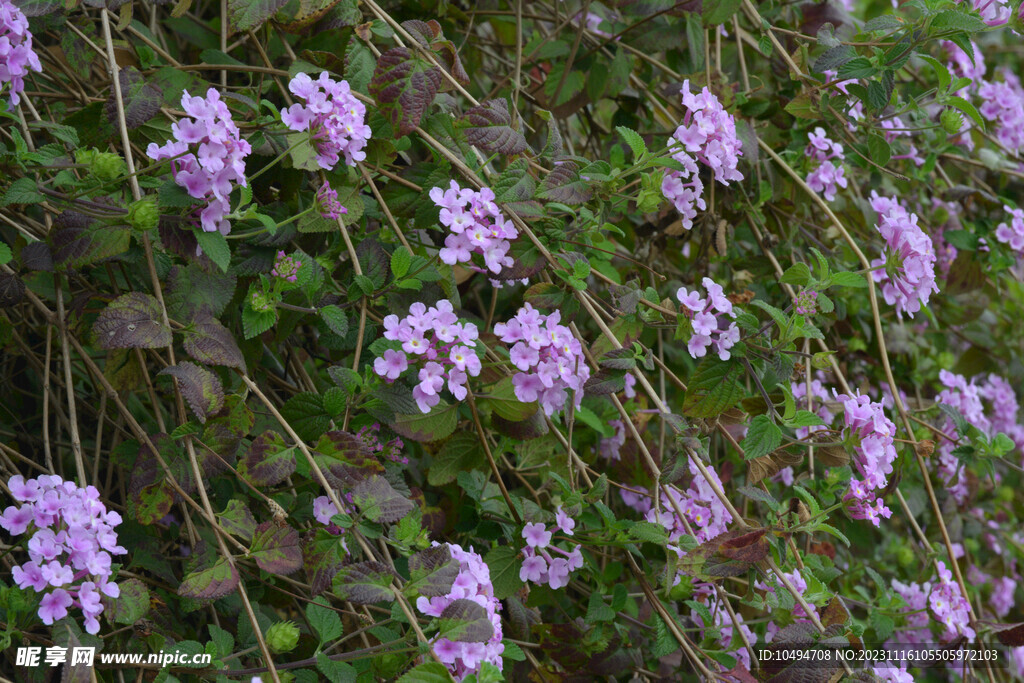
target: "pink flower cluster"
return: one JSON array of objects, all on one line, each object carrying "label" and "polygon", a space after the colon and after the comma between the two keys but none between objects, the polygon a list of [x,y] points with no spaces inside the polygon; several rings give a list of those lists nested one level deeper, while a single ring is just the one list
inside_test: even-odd
[{"label": "pink flower cluster", "polygon": [[380,423],[374,423],[360,429],[356,436],[360,438],[374,454],[380,454],[379,458],[403,465],[407,465],[409,461],[408,457],[402,455],[404,444],[403,439],[396,437],[386,443],[381,443],[379,436],[380,430]]},{"label": "pink flower cluster", "polygon": [[608,423],[615,431],[613,436],[600,439],[598,447],[600,456],[614,462],[620,460],[620,450],[626,441],[626,429],[622,420],[613,420]]},{"label": "pink flower cluster", "polygon": [[843,146],[828,138],[823,128],[817,127],[809,136],[809,140],[805,153],[808,158],[819,163],[808,175],[806,180],[809,187],[816,192],[821,193],[828,202],[835,199],[837,188],[846,188],[848,183],[842,163],[845,157]]},{"label": "pink flower cluster", "polygon": [[1003,80],[999,82],[993,81],[983,82],[977,94],[983,101],[978,111],[985,119],[994,123],[994,135],[997,141],[1015,155],[1024,147],[1024,92],[1019,77],[1008,69],[1002,69]]},{"label": "pink flower cluster", "polygon": [[[332,517],[340,513],[337,508],[328,496],[320,496],[313,500],[313,516],[318,522],[326,527],[327,532],[335,536],[342,536],[344,530],[332,522]],[[352,505],[352,494],[348,493],[338,498],[344,508],[341,512],[351,515],[354,511]],[[348,555],[347,539],[342,538],[340,544],[345,554]]]},{"label": "pink flower cluster", "polygon": [[969,606],[958,585],[953,579],[952,573],[941,559],[936,562],[938,568],[939,580],[934,584],[927,582],[922,585],[914,583],[906,584],[893,580],[893,587],[907,603],[908,621],[907,630],[899,636],[901,641],[909,643],[927,643],[931,638],[927,629],[929,621],[927,610],[944,627],[943,642],[948,642],[962,635],[970,641],[977,635],[970,625]]},{"label": "pink flower cluster", "polygon": [[891,518],[891,511],[875,493],[887,486],[887,477],[893,472],[893,464],[897,456],[894,444],[895,426],[886,416],[882,404],[871,400],[868,396],[857,393],[853,395],[837,394],[835,398],[843,404],[843,414],[847,437],[852,443],[855,455],[852,461],[855,473],[859,473],[862,479],[851,478],[848,491],[843,499],[850,505],[848,509],[853,519],[868,519],[874,526],[879,527],[880,517]]},{"label": "pink flower cluster", "polygon": [[296,96],[306,101],[305,105],[296,103],[281,112],[281,120],[288,128],[297,132],[309,131],[311,144],[317,153],[317,162],[324,170],[331,170],[338,163],[340,156],[344,156],[347,165],[352,166],[365,159],[364,149],[373,132],[365,122],[366,107],[352,94],[348,81],[334,81],[327,72],[322,72],[316,81],[304,73],[299,73],[289,82],[289,90]]},{"label": "pink flower cluster", "polygon": [[802,289],[796,296],[794,300],[794,311],[798,314],[807,316],[817,314],[817,301],[818,291],[811,289]]},{"label": "pink flower cluster", "polygon": [[988,26],[993,27],[1005,24],[1009,21],[1011,14],[1011,5],[1005,0],[972,0],[973,8],[980,14],[981,18]]},{"label": "pink flower cluster", "polygon": [[199,215],[202,228],[205,232],[219,231],[223,234],[230,232],[230,224],[226,218],[230,210],[229,196],[235,183],[246,187],[245,158],[251,151],[250,144],[240,137],[240,133],[218,91],[210,87],[205,97],[191,96],[184,90],[181,102],[182,107],[189,117],[172,124],[171,130],[174,138],[161,147],[151,142],[146,153],[153,160],[171,159],[173,178],[190,196],[208,202]]},{"label": "pink flower cluster", "polygon": [[335,220],[341,216],[339,215],[347,214],[347,208],[341,205],[338,199],[338,193],[330,186],[329,182],[324,182],[318,190],[315,196],[317,210],[324,219]]},{"label": "pink flower cluster", "polygon": [[931,238],[919,227],[917,215],[909,212],[894,198],[880,196],[873,190],[870,201],[871,206],[878,214],[877,229],[887,244],[887,256],[872,261],[874,281],[880,283],[883,296],[887,303],[895,306],[899,317],[906,313],[911,317],[928,303],[931,293],[939,291],[935,281],[935,266],[937,259]]},{"label": "pink flower cluster", "polygon": [[[789,572],[782,572],[782,574],[802,597],[805,593],[809,585],[797,567]],[[755,580],[755,589],[775,594],[777,590],[782,589],[783,585],[773,571],[766,576],[773,580],[771,584],[759,580]],[[809,616],[801,604],[795,604],[792,610],[792,615],[795,621],[802,622],[809,621]],[[766,629],[765,642],[772,642],[780,629],[774,622],[769,622]],[[812,604],[808,603],[813,614],[818,617],[817,608]]]},{"label": "pink flower cluster", "polygon": [[[520,572],[520,580],[531,581],[538,584],[548,584],[551,589],[556,590],[568,586],[570,573],[582,567],[584,563],[582,553],[579,546],[574,547],[572,551],[566,551],[552,544],[553,532],[542,523],[526,523],[521,533],[527,544],[523,551],[524,559]],[[556,528],[568,536],[573,536],[576,523],[560,506],[556,510]],[[552,552],[561,556],[552,558]]]},{"label": "pink flower cluster", "polygon": [[86,632],[96,634],[99,630],[98,616],[103,612],[102,595],[117,599],[120,593],[118,585],[112,581],[111,556],[125,554],[127,550],[117,544],[117,534],[113,529],[123,521],[117,512],[107,511],[95,486],[81,487],[56,475],[46,475],[28,480],[17,474],[6,483],[14,500],[25,504],[18,507],[8,506],[0,517],[0,526],[13,536],[20,536],[32,529],[33,533],[27,544],[29,561],[13,568],[12,577],[20,589],[30,588],[43,595],[37,614],[45,625],[68,616],[68,608],[77,607],[83,611]]},{"label": "pink flower cluster", "polygon": [[449,300],[440,300],[429,309],[424,303],[414,303],[406,317],[401,319],[396,315],[389,315],[384,318],[385,338],[402,344],[402,351],[389,349],[373,363],[376,374],[394,381],[409,367],[408,353],[415,363],[419,360],[425,361],[418,373],[419,382],[413,390],[413,396],[422,412],[427,413],[440,402],[440,393],[446,385],[453,396],[460,401],[466,398],[468,377],[480,375],[481,363],[475,351],[478,330],[474,323],[460,323]]},{"label": "pink flower cluster", "polygon": [[693,327],[693,333],[688,342],[687,348],[691,356],[696,359],[706,355],[708,347],[712,347],[722,361],[727,360],[732,356],[729,350],[741,339],[739,329],[735,322],[727,319],[737,316],[732,304],[723,292],[723,288],[708,277],[704,277],[702,283],[708,294],[708,298],[702,298],[697,290],[689,291],[685,286],[677,289],[677,297]]},{"label": "pink flower cluster", "polygon": [[291,283],[297,283],[297,275],[302,264],[300,259],[286,255],[284,251],[278,251],[271,274],[276,277]]},{"label": "pink flower cluster", "polygon": [[[688,465],[692,478],[685,492],[670,486],[662,486],[660,501],[661,510],[654,510],[651,498],[644,498],[631,492],[621,491],[624,502],[645,514],[646,521],[661,524],[669,533],[669,548],[681,557],[685,552],[675,545],[683,535],[692,534],[700,544],[726,531],[733,517],[715,493],[712,485],[690,459]],[[722,485],[714,468],[708,465],[707,469],[715,486],[722,490]]]},{"label": "pink flower cluster", "polygon": [[515,261],[508,255],[511,245],[509,241],[517,237],[518,233],[512,222],[503,217],[495,201],[495,194],[490,188],[483,188],[478,191],[460,187],[453,179],[448,190],[437,187],[431,188],[429,195],[434,204],[440,208],[439,221],[451,231],[445,238],[445,245],[439,252],[440,260],[449,265],[472,262],[472,254],[480,255],[487,269],[474,268],[479,272],[499,273],[503,267],[511,267]]},{"label": "pink flower cluster", "polygon": [[706,604],[713,620],[711,624],[705,624],[700,612],[694,608],[690,615],[699,628],[705,629],[710,627],[718,631],[720,635],[719,639],[723,649],[730,652],[736,658],[738,663],[749,671],[751,667],[750,653],[744,645],[743,638],[736,636],[734,631],[737,625],[749,643],[753,644],[757,642],[757,637],[750,628],[745,624],[741,613],[735,610],[732,617],[721,598],[717,594],[712,583],[699,583],[694,585],[694,595],[696,599]]},{"label": "pink flower cluster", "polygon": [[[487,642],[462,642],[440,637],[431,644],[434,653],[458,681],[478,671],[483,663],[490,663],[502,670],[503,666],[502,654],[504,650],[500,612],[502,603],[495,598],[488,567],[481,556],[472,550],[464,550],[460,545],[447,543],[452,558],[459,563],[459,573],[447,595],[429,598],[421,596],[416,601],[417,608],[421,613],[434,617],[440,617],[447,606],[456,600],[463,599],[471,600],[485,609],[489,620],[493,627],[493,634]],[[441,545],[434,541],[433,546]]]},{"label": "pink flower cluster", "polygon": [[699,176],[698,161],[711,168],[713,179],[724,185],[743,179],[743,175],[737,170],[738,157],[742,155],[741,143],[737,137],[734,119],[724,108],[716,96],[705,86],[699,94],[692,94],[688,78],[681,87],[682,103],[687,110],[682,123],[671,137],[681,146],[671,156],[684,167],[683,171],[673,169],[666,172],[662,185],[662,194],[673,204],[682,217],[682,224],[685,230],[691,229],[697,208],[703,210],[707,207],[703,197],[704,186]]},{"label": "pink flower cluster", "polygon": [[1024,210],[1013,208],[1004,204],[1004,209],[1009,213],[1008,220],[1003,222],[998,225],[995,234],[998,241],[1007,245],[1019,255],[1024,255]]},{"label": "pink flower cluster", "polygon": [[565,406],[567,390],[574,392],[575,407],[579,408],[584,392],[584,385],[591,375],[580,342],[568,327],[560,324],[560,312],[556,311],[546,316],[526,303],[511,320],[494,325],[494,332],[502,342],[513,345],[510,350],[510,360],[520,371],[513,376],[512,380],[516,397],[523,403],[538,401],[547,416],[553,415]]},{"label": "pink flower cluster", "polygon": [[30,71],[41,72],[42,68],[38,56],[33,48],[33,35],[29,29],[28,20],[20,8],[8,0],[0,0],[0,83],[10,83],[10,103],[12,107],[20,103],[20,95],[24,90],[24,78]]}]

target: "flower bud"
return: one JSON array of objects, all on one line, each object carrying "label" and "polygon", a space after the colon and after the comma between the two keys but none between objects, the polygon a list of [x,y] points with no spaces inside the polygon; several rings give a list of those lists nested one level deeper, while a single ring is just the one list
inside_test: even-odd
[{"label": "flower bud", "polygon": [[947,133],[952,135],[960,132],[963,125],[963,116],[958,110],[946,108],[941,114],[940,119],[941,125]]},{"label": "flower bud", "polygon": [[284,621],[272,625],[266,632],[265,637],[267,645],[272,652],[277,653],[285,653],[291,651],[297,646],[300,633],[298,628],[292,621]]},{"label": "flower bud", "polygon": [[90,171],[99,179],[105,181],[110,181],[115,179],[126,173],[127,168],[124,160],[120,155],[112,153],[97,153],[93,158],[90,165]]},{"label": "flower bud", "polygon": [[128,223],[137,230],[142,231],[148,231],[156,228],[159,222],[160,213],[158,205],[155,197],[147,197],[135,202],[130,206],[128,214]]}]

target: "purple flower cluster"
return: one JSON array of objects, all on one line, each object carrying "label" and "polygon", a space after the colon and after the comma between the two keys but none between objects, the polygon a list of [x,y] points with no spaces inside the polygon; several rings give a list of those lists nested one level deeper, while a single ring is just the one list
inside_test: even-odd
[{"label": "purple flower cluster", "polygon": [[[700,544],[726,531],[732,519],[731,514],[714,492],[712,485],[701,473],[691,460],[688,465],[692,478],[685,493],[674,487],[664,486],[661,491],[660,510],[653,509],[650,499],[643,500],[636,494],[623,491],[623,499],[627,504],[634,503],[635,510],[645,509],[645,518],[647,522],[660,523],[669,533],[669,549],[673,550],[681,557],[685,552],[675,545],[684,534],[692,534]],[[714,468],[709,465],[707,469],[715,485],[722,491],[722,485]],[[625,493],[631,493],[630,498],[626,498]]]},{"label": "purple flower cluster", "polygon": [[12,577],[20,589],[30,588],[43,595],[37,614],[45,625],[68,616],[68,608],[77,607],[83,611],[86,632],[96,634],[99,630],[98,616],[103,612],[102,595],[117,599],[120,593],[118,585],[112,581],[111,556],[125,554],[127,550],[117,544],[117,534],[114,529],[123,520],[117,512],[107,511],[95,486],[81,487],[56,475],[46,475],[28,480],[17,474],[9,480],[7,485],[14,500],[25,504],[18,507],[8,506],[0,517],[0,526],[13,536],[20,536],[32,529],[33,533],[27,544],[29,561],[13,568]]},{"label": "purple flower cluster", "polygon": [[744,646],[743,639],[734,635],[735,627],[739,627],[748,642],[752,644],[757,642],[757,637],[750,628],[744,622],[742,615],[739,611],[734,611],[735,623],[724,603],[717,595],[712,583],[699,583],[694,586],[694,595],[697,600],[706,603],[712,618],[712,624],[705,624],[701,612],[695,609],[691,613],[691,617],[700,628],[713,628],[719,632],[719,638],[722,648],[736,657],[738,663],[749,671],[751,667],[750,653]]},{"label": "purple flower cluster", "polygon": [[994,123],[994,135],[997,141],[1015,155],[1024,147],[1024,92],[1019,77],[1008,69],[1001,70],[1003,81],[985,81],[980,87],[978,93],[983,102],[978,110],[985,119]]},{"label": "purple flower cluster", "polygon": [[1024,426],[1019,421],[1019,401],[1010,383],[1004,378],[994,374],[990,374],[980,390],[982,395],[992,406],[990,417],[993,432],[1000,432],[1007,435],[1014,442],[1018,448],[1024,447]]},{"label": "purple flower cluster", "polygon": [[696,359],[706,355],[708,347],[712,347],[722,361],[728,360],[732,354],[728,351],[740,340],[740,334],[737,324],[729,319],[737,316],[732,304],[723,292],[723,288],[708,277],[704,277],[702,283],[708,294],[707,298],[702,298],[697,290],[689,291],[685,286],[677,289],[677,298],[683,307],[683,311],[692,325],[693,333],[688,342],[687,348],[691,356]]},{"label": "purple flower cluster", "polygon": [[1009,21],[1011,14],[1011,5],[1005,0],[972,0],[973,8],[980,14],[981,18],[988,26],[993,27],[999,26],[1005,24]]},{"label": "purple flower cluster", "polygon": [[318,190],[315,196],[317,210],[324,219],[335,220],[341,216],[339,215],[347,214],[347,208],[341,205],[338,199],[338,192],[332,188],[328,182],[324,182]]},{"label": "purple flower cluster", "polygon": [[424,303],[414,303],[406,317],[401,319],[396,315],[389,315],[384,318],[385,338],[402,344],[402,351],[388,349],[374,363],[374,370],[379,375],[393,381],[409,367],[408,353],[416,364],[417,360],[425,361],[418,373],[419,382],[413,390],[413,396],[422,412],[429,413],[431,408],[440,402],[440,393],[447,383],[448,389],[457,400],[463,400],[467,395],[467,380],[480,374],[481,362],[475,351],[478,330],[474,323],[460,323],[449,300],[440,300],[429,309]]},{"label": "purple flower cluster", "polygon": [[626,441],[626,429],[622,420],[613,420],[608,423],[615,431],[613,436],[600,439],[598,447],[600,456],[614,462],[620,460],[620,450]]},{"label": "purple flower cluster", "polygon": [[699,176],[698,161],[711,168],[713,179],[724,185],[728,185],[730,181],[743,179],[743,175],[737,170],[738,157],[742,155],[741,143],[737,137],[734,119],[724,108],[716,96],[705,86],[699,94],[691,93],[689,80],[685,80],[681,89],[682,103],[687,110],[682,123],[671,137],[680,146],[671,156],[685,168],[681,171],[673,169],[666,172],[662,185],[662,194],[673,204],[682,217],[682,224],[685,230],[691,229],[697,208],[703,210],[707,207],[703,197],[704,186]]},{"label": "purple flower cluster", "polygon": [[29,29],[29,22],[21,9],[8,0],[0,0],[0,83],[10,83],[10,103],[12,107],[20,103],[20,95],[24,90],[24,78],[30,71],[41,72],[42,68],[38,56],[33,48],[33,35]]},{"label": "purple flower cluster", "polygon": [[819,163],[808,175],[806,179],[808,186],[816,192],[821,193],[828,202],[835,199],[837,188],[846,188],[848,183],[842,162],[845,158],[843,146],[828,138],[823,128],[817,127],[809,136],[809,140],[805,153],[808,158]]},{"label": "purple flower cluster", "polygon": [[219,231],[223,234],[230,232],[230,224],[226,218],[230,210],[229,196],[235,183],[246,187],[245,158],[251,151],[250,144],[240,137],[240,133],[218,91],[210,87],[205,98],[191,95],[185,90],[181,101],[182,107],[189,117],[172,124],[171,130],[174,138],[161,147],[151,142],[146,153],[153,160],[171,159],[173,176],[176,183],[187,191],[190,196],[208,202],[199,215],[202,228],[205,232]]},{"label": "purple flower cluster", "polygon": [[[568,586],[570,573],[583,567],[583,557],[579,546],[574,547],[572,551],[566,551],[552,544],[553,530],[549,530],[543,523],[526,523],[521,533],[527,545],[523,551],[524,559],[520,572],[520,580],[531,581],[538,584],[548,584],[551,589],[556,590]],[[556,510],[556,528],[568,536],[573,536],[576,523],[560,506]],[[560,557],[552,557],[553,552]]]},{"label": "purple flower cluster", "polygon": [[976,634],[970,624],[970,610],[967,598],[962,595],[959,586],[953,579],[952,573],[942,560],[937,561],[939,580],[936,584],[932,586],[928,596],[928,605],[934,618],[940,622],[945,630],[942,638],[948,641],[962,635],[969,640],[973,640]]},{"label": "purple flower cluster", "polygon": [[546,316],[526,303],[511,320],[494,325],[494,332],[502,342],[513,345],[509,351],[511,361],[520,371],[513,376],[512,380],[516,397],[523,403],[539,401],[542,409],[549,417],[565,407],[567,390],[574,392],[575,407],[579,407],[583,397],[584,386],[590,375],[581,344],[568,327],[560,324],[560,312],[556,311]]},{"label": "purple flower cluster", "polygon": [[891,518],[891,511],[875,494],[887,485],[887,477],[893,472],[893,463],[897,456],[894,444],[895,426],[886,416],[882,404],[871,400],[868,396],[857,393],[853,395],[836,395],[836,399],[843,404],[844,423],[847,430],[847,437],[852,443],[855,455],[852,461],[855,473],[859,473],[862,479],[851,478],[844,500],[849,504],[849,512],[854,519],[868,519],[874,526],[879,527],[880,517]]},{"label": "purple flower cluster", "polygon": [[794,302],[794,311],[798,314],[807,316],[817,314],[817,301],[818,291],[811,289],[802,289],[796,296]]},{"label": "purple flower cluster", "polygon": [[271,274],[276,277],[291,283],[297,283],[297,275],[302,264],[301,260],[286,255],[284,251],[278,251]]},{"label": "purple flower cluster", "polygon": [[380,424],[376,422],[368,426],[364,427],[357,432],[356,436],[361,439],[374,454],[380,454],[380,458],[402,465],[407,465],[409,461],[408,457],[402,455],[404,444],[403,439],[396,437],[386,443],[381,443],[379,436],[380,430]]},{"label": "purple flower cluster", "polygon": [[501,609],[501,602],[495,598],[489,568],[480,555],[471,550],[464,550],[460,545],[447,543],[452,558],[459,563],[459,572],[448,595],[429,598],[420,596],[415,603],[421,613],[434,617],[440,617],[447,606],[456,600],[463,599],[471,600],[484,608],[493,627],[493,634],[487,642],[461,642],[439,637],[432,644],[433,653],[446,666],[456,679],[460,680],[478,671],[485,661],[502,670],[503,662],[501,655],[504,651],[501,620],[498,613]]},{"label": "purple flower cluster", "polygon": [[429,191],[430,198],[440,210],[439,221],[451,231],[445,238],[445,245],[439,252],[440,260],[449,265],[472,262],[472,254],[479,254],[483,259],[486,269],[474,268],[480,272],[499,273],[503,267],[511,267],[515,261],[508,255],[511,245],[509,241],[517,237],[518,233],[512,222],[503,217],[495,201],[495,194],[490,188],[483,188],[478,191],[460,187],[453,179],[448,190],[436,186]]},{"label": "purple flower cluster", "polygon": [[317,154],[317,162],[325,170],[332,170],[343,154],[347,165],[352,166],[365,159],[364,147],[372,134],[370,127],[365,124],[365,107],[352,93],[347,81],[334,81],[327,72],[322,72],[316,81],[304,73],[299,73],[289,82],[289,90],[296,96],[306,101],[305,105],[296,103],[281,112],[282,122],[293,131],[310,133],[310,141]]},{"label": "purple flower cluster", "polygon": [[879,196],[876,191],[872,191],[870,205],[879,214],[876,228],[885,240],[887,247],[886,257],[874,260],[871,265],[876,268],[872,272],[873,279],[880,284],[883,296],[887,303],[895,306],[899,317],[906,313],[911,317],[928,303],[931,293],[939,291],[935,281],[935,264],[937,259],[932,241],[919,225],[917,215],[909,212],[894,198]]},{"label": "purple flower cluster", "polygon": [[[799,569],[794,569],[789,572],[781,572],[797,592],[803,596],[807,590],[808,585],[806,580],[802,575]],[[773,594],[783,586],[781,580],[774,580],[777,578],[774,572],[769,572],[767,577],[773,580],[771,584],[765,581],[755,580],[755,588]],[[792,617],[799,622],[805,622],[809,620],[809,616],[801,604],[795,604],[792,610]],[[780,629],[774,622],[770,622],[766,627],[765,642],[772,642]],[[814,605],[809,603],[814,616],[818,616],[817,609]]]},{"label": "purple flower cluster", "polygon": [[1008,220],[1003,222],[998,225],[995,234],[998,241],[1007,245],[1020,255],[1024,255],[1024,210],[1014,208],[1004,204],[1004,209],[1009,213]]}]

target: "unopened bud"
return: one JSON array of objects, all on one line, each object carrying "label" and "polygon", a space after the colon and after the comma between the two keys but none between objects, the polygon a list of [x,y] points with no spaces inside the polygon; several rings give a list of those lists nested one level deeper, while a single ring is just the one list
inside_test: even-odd
[{"label": "unopened bud", "polygon": [[291,651],[297,646],[300,633],[298,627],[291,621],[277,622],[269,628],[265,636],[267,645],[272,652],[277,653],[285,653]]},{"label": "unopened bud", "polygon": [[940,116],[940,121],[943,128],[947,133],[951,135],[959,133],[962,129],[963,125],[963,116],[958,110],[948,108],[943,110]]}]

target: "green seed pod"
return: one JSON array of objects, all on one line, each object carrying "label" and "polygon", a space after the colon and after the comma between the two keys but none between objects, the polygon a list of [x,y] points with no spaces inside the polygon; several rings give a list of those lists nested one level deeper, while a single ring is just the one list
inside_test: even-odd
[{"label": "green seed pod", "polygon": [[291,651],[297,646],[300,633],[298,627],[291,621],[277,622],[269,628],[265,635],[266,642],[270,650],[275,653],[285,653]]},{"label": "green seed pod", "polygon": [[130,206],[128,216],[128,223],[137,230],[142,231],[148,231],[156,228],[159,222],[160,213],[158,204],[155,197],[147,197],[135,202]]},{"label": "green seed pod", "polygon": [[961,113],[954,109],[945,109],[941,114],[940,119],[941,125],[948,134],[955,134],[961,131],[963,124],[963,117]]},{"label": "green seed pod", "polygon": [[101,180],[106,181],[111,181],[125,174],[127,169],[124,159],[119,155],[111,153],[97,153],[90,164],[90,171]]},{"label": "green seed pod", "polygon": [[900,566],[905,568],[914,564],[916,560],[914,551],[908,546],[901,546],[897,552],[897,559]]}]

